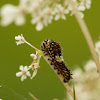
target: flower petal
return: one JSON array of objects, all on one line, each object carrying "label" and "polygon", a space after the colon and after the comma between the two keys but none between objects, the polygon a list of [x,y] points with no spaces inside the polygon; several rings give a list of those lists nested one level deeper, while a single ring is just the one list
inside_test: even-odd
[{"label": "flower petal", "polygon": [[63,12],[66,14],[70,13],[69,12],[69,10],[67,9]]},{"label": "flower petal", "polygon": [[33,59],[37,59],[37,56],[34,54],[30,54],[30,55]]},{"label": "flower petal", "polygon": [[25,16],[23,14],[19,14],[16,16],[15,23],[17,25],[23,25],[25,22]]},{"label": "flower petal", "polygon": [[27,72],[26,73],[27,76],[31,76],[30,72],[29,71]]},{"label": "flower petal", "polygon": [[17,78],[18,77],[22,76],[22,72],[17,72],[19,73],[16,73]]},{"label": "flower petal", "polygon": [[37,72],[37,68],[36,70],[34,70],[33,74],[31,78],[31,79],[36,76]]},{"label": "flower petal", "polygon": [[85,9],[84,2],[81,2],[79,7],[78,8],[79,11],[84,11]]},{"label": "flower petal", "polygon": [[84,14],[82,12],[78,12],[80,17],[83,18],[84,18]]},{"label": "flower petal", "polygon": [[29,67],[30,70],[32,67],[32,63]]},{"label": "flower petal", "polygon": [[87,72],[92,71],[93,71],[97,72],[96,65],[94,61],[90,60],[85,64],[85,66],[84,67]]},{"label": "flower petal", "polygon": [[25,81],[23,80],[27,78],[26,75],[22,75],[21,80],[21,81]]},{"label": "flower petal", "polygon": [[15,36],[15,40],[21,40],[21,36],[19,35],[17,36]]},{"label": "flower petal", "polygon": [[60,17],[64,20],[66,20],[66,16],[64,15],[63,15]]},{"label": "flower petal", "polygon": [[22,64],[19,69],[22,71],[24,70],[24,68]]},{"label": "flower petal", "polygon": [[60,19],[60,15],[56,15],[55,18],[55,20],[59,20]]},{"label": "flower petal", "polygon": [[39,31],[41,31],[43,28],[43,24],[40,22],[38,22],[36,26],[36,30]]},{"label": "flower petal", "polygon": [[24,68],[24,71],[26,71],[26,73],[28,69],[26,65]]},{"label": "flower petal", "polygon": [[35,69],[38,68],[38,63],[34,63],[34,67]]}]

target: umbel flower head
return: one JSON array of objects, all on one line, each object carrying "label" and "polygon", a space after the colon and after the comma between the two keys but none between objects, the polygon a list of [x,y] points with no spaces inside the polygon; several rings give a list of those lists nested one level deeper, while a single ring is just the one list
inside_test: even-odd
[{"label": "umbel flower head", "polygon": [[[2,26],[6,26],[12,23],[13,22],[17,25],[21,25],[25,24],[26,18],[25,20],[25,16],[30,14],[32,18],[31,21],[31,23],[36,25],[36,29],[37,31],[41,31],[45,25],[46,28],[49,25],[47,24],[51,24],[53,19],[57,21],[57,20],[62,19],[62,20],[66,20],[67,15],[70,14],[71,16],[75,13],[73,8],[70,2],[69,2],[70,0],[66,0],[60,1],[62,0],[55,0],[57,1],[53,0],[19,0],[19,5],[16,6],[11,4],[7,4],[2,7],[1,8],[1,14],[0,12],[1,20],[1,24]],[[91,0],[71,0],[74,2],[78,5],[76,5],[76,9],[78,12],[80,17],[82,18],[85,16],[83,15],[85,14],[81,13],[87,9],[90,9],[91,5]]]},{"label": "umbel flower head", "polygon": [[18,45],[26,42],[25,41],[25,40],[22,34],[21,33],[21,37],[20,35],[16,36],[15,35],[15,40],[17,40],[16,44]]},{"label": "umbel flower head", "polygon": [[[21,77],[21,81],[25,81],[23,80],[27,78],[28,75],[31,79],[36,76],[38,69],[40,68],[39,63],[40,57],[36,56],[38,55],[32,54],[31,55],[33,59],[33,61],[31,65],[27,66],[25,66],[25,67],[21,65],[19,69],[22,71],[17,73],[16,74],[17,77]],[[34,71],[33,72],[33,74],[31,76],[30,70]]]},{"label": "umbel flower head", "polygon": [[[89,60],[84,66],[84,71],[79,67],[73,71],[73,77],[75,84],[75,94],[77,95],[78,99],[79,100],[99,100],[100,98],[100,81],[99,74],[97,74],[97,70],[95,62],[93,60]],[[99,41],[95,43],[95,50],[97,51],[99,59],[100,57],[100,41]],[[70,96],[68,94],[68,100],[71,100]]]},{"label": "umbel flower head", "polygon": [[[95,62],[91,60],[90,60],[85,64],[84,69],[86,71],[84,71],[80,68],[75,69],[73,72],[73,76],[75,84],[75,93],[77,96],[78,100],[99,100],[100,98],[100,94],[99,96],[100,92],[100,83],[99,74],[97,74],[97,70]],[[69,95],[68,93],[68,100],[72,100],[70,96]]]},{"label": "umbel flower head", "polygon": [[[21,81],[24,81],[27,77],[27,76],[31,78],[31,79],[36,76],[37,72],[40,67],[39,64],[42,53],[40,53],[40,50],[39,50],[26,41],[22,34],[21,35],[15,36],[15,40],[17,40],[16,44],[18,45],[21,44],[26,43],[36,49],[36,54],[32,54],[34,53],[30,54],[30,57],[34,58],[33,59],[33,61],[31,65],[27,66],[25,66],[25,67],[21,65],[19,68],[21,71],[17,73],[16,74],[17,77],[21,77]],[[33,73],[31,76],[30,70],[34,71],[33,72]]]}]

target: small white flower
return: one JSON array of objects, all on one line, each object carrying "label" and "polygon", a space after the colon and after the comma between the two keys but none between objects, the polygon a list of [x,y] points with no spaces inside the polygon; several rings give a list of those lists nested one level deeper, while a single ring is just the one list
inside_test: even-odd
[{"label": "small white flower", "polygon": [[[82,91],[80,95],[77,96],[79,96],[78,99],[81,100],[91,100],[90,97],[91,99],[91,95],[89,95],[89,93],[84,91],[83,93]],[[76,93],[77,93],[77,92],[76,91]]]},{"label": "small white flower", "polygon": [[[76,2],[77,5],[76,4],[77,8],[76,8],[78,12],[78,15],[82,18],[84,18],[84,14],[80,11],[84,11],[84,9],[85,9],[81,3],[80,7]],[[70,16],[72,16],[75,12],[73,9],[72,5],[70,4],[68,5],[68,9],[71,13]],[[75,2],[77,1],[73,1]]]},{"label": "small white flower", "polygon": [[100,41],[99,41],[95,43],[95,49],[99,56],[100,56]]},{"label": "small white flower", "polygon": [[37,13],[41,8],[43,4],[43,0],[30,0],[29,8],[29,12],[32,13]]},{"label": "small white flower", "polygon": [[[43,23],[42,22],[38,22],[36,25],[36,29],[37,31],[41,31],[43,28]],[[44,22],[45,24],[45,21]]]},{"label": "small white flower", "polygon": [[80,4],[78,8],[79,11],[84,11],[85,9],[85,7],[84,2],[80,2]]},{"label": "small white flower", "polygon": [[90,9],[92,0],[80,0],[80,6],[84,6],[86,9]]},{"label": "small white flower", "polygon": [[[30,5],[29,5],[31,1],[34,1],[32,0],[19,0],[19,7],[25,11],[27,12],[28,8],[29,10]],[[24,13],[25,13],[25,12],[24,11]]]},{"label": "small white flower", "polygon": [[23,25],[25,22],[25,14],[24,14],[22,9],[20,5],[20,7],[9,4],[6,5],[1,8],[1,24],[2,26],[6,26],[10,24],[14,21],[16,25]]},{"label": "small white flower", "polygon": [[58,4],[55,9],[54,11],[56,16],[55,15],[55,20],[59,20],[60,18],[64,20],[66,20],[66,16],[64,15],[69,13],[69,10],[64,8],[61,4]]},{"label": "small white flower", "polygon": [[84,14],[82,12],[78,12],[78,13],[81,18],[84,18]]},{"label": "small white flower", "polygon": [[39,64],[37,63],[33,63],[32,66],[33,64],[32,69],[34,70],[39,68]]},{"label": "small white flower", "polygon": [[34,54],[30,54],[30,55],[33,59],[37,59],[37,56]]},{"label": "small white flower", "polygon": [[18,45],[26,42],[25,41],[25,40],[22,34],[21,35],[15,36],[15,40],[17,40],[16,44],[17,42],[17,46]]},{"label": "small white flower", "polygon": [[[82,18],[84,18],[84,14],[80,11],[84,11],[85,9],[84,3],[82,3],[80,1],[79,6],[77,2],[76,4],[76,10],[78,11],[78,15]],[[70,17],[71,16],[76,12],[73,10],[73,8],[71,4],[70,3],[68,6],[69,11],[71,11]],[[76,2],[76,0],[73,1]]]},{"label": "small white flower", "polygon": [[86,8],[89,9],[90,9],[92,1],[93,0],[85,0],[86,3],[85,4]]},{"label": "small white flower", "polygon": [[17,10],[17,7],[10,4],[6,4],[8,5],[4,5],[1,9],[1,24],[2,26],[6,26],[12,23],[15,18]]},{"label": "small white flower", "polygon": [[[76,81],[81,80],[83,78],[81,77],[83,73],[81,69],[79,68],[78,68],[74,70],[73,73],[73,79]],[[79,77],[80,75],[80,79]]]},{"label": "small white flower", "polygon": [[89,60],[84,67],[87,72],[92,71],[97,73],[97,70],[95,62],[91,60]]},{"label": "small white flower", "polygon": [[36,29],[37,31],[41,31],[42,30],[44,26],[48,26],[49,23],[51,23],[53,18],[52,11],[49,7],[45,7],[44,9],[40,11],[36,14],[33,13],[33,17],[31,22],[33,23],[31,24],[36,24]]},{"label": "small white flower", "polygon": [[39,63],[33,63],[32,66],[33,73],[31,78],[32,80],[34,76],[35,77],[39,68],[40,68]]},{"label": "small white flower", "polygon": [[38,69],[35,69],[32,75],[31,79],[32,79],[36,76]]},{"label": "small white flower", "polygon": [[22,71],[15,74],[17,75],[15,76],[20,77],[21,75],[21,81],[25,81],[23,80],[26,79],[28,75],[29,77],[31,75],[29,71],[28,72],[28,67],[27,66],[23,67],[22,64],[19,69]]}]

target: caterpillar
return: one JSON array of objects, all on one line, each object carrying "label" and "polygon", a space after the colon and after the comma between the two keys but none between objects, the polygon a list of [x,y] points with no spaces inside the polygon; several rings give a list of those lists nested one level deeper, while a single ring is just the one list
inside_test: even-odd
[{"label": "caterpillar", "polygon": [[47,39],[43,41],[41,45],[41,49],[43,52],[44,56],[49,56],[48,61],[50,61],[50,64],[53,65],[55,70],[57,70],[57,73],[62,75],[64,79],[62,80],[66,83],[67,81],[68,83],[71,78],[72,80],[72,73],[71,73],[69,68],[68,67],[65,63],[63,59],[62,52],[61,53],[61,48],[58,42],[53,41],[55,40],[49,40]]}]

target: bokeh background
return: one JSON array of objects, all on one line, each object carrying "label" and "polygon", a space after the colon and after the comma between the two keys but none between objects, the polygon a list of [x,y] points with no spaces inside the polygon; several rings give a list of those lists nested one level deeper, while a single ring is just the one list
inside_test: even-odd
[{"label": "bokeh background", "polygon": [[[2,85],[2,87],[0,87],[0,97],[4,100],[33,100],[28,94],[28,92],[32,92],[35,96],[41,100],[51,100],[54,98],[56,98],[60,100],[63,100],[64,97],[66,97],[66,90],[56,75],[50,67],[45,61],[42,57],[41,59],[40,66],[41,67],[38,72],[37,76],[32,80],[28,79],[23,82],[21,82],[20,78],[17,78],[15,74],[19,71],[19,66],[22,65],[30,65],[32,61],[32,59],[30,56],[31,53],[35,53],[35,50],[34,50],[30,47],[28,45],[24,44],[17,46],[15,42],[15,36],[22,34],[23,34],[27,41],[29,42],[38,48],[40,48],[41,42],[45,39],[53,39],[56,41],[60,42],[61,47],[63,48],[62,50],[64,59],[66,63],[71,69],[73,71],[77,66],[82,68],[86,61],[90,59],[92,59],[92,57],[85,39],[77,22],[77,21],[74,16],[70,17],[71,16],[67,16],[67,20],[65,21],[61,20],[57,21],[52,21],[54,22],[43,29],[43,30],[39,32],[35,30],[35,26],[31,25],[31,17],[27,15],[27,21],[25,25],[21,26],[16,26],[14,23],[6,27],[1,27],[0,25],[0,85]],[[100,35],[100,1],[98,0],[95,1],[93,0],[91,9],[84,12],[85,16],[84,18],[91,34],[92,38],[94,42],[95,43]],[[17,0],[0,0],[0,7],[1,7],[6,4],[10,3],[11,4],[17,5],[19,1]]]}]

